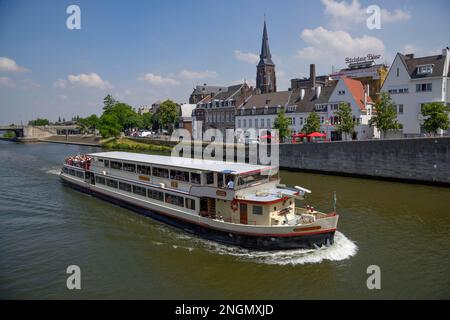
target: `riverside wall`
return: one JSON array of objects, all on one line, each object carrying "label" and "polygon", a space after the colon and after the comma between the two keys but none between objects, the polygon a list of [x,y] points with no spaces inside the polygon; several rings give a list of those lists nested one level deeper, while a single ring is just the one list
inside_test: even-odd
[{"label": "riverside wall", "polygon": [[419,138],[338,142],[319,143],[287,144],[280,145],[280,167],[284,169],[318,172],[343,175],[378,178],[411,182],[450,185],[450,137],[440,137],[436,138]]}]

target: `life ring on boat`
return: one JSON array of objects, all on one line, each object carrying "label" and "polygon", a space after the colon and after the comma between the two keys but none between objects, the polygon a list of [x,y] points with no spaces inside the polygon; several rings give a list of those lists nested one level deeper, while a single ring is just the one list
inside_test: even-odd
[{"label": "life ring on boat", "polygon": [[230,205],[230,206],[233,211],[237,211],[238,207],[238,203],[237,199],[233,199]]}]

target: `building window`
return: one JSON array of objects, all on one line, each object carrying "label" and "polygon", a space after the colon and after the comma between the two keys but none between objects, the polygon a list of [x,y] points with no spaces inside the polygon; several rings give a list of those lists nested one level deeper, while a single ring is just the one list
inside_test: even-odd
[{"label": "building window", "polygon": [[255,215],[263,215],[263,211],[262,206],[253,205],[252,212]]},{"label": "building window", "polygon": [[271,120],[269,119],[266,120],[267,126],[265,127],[270,128],[271,128]]},{"label": "building window", "polygon": [[403,104],[399,104],[398,107],[398,114],[403,114],[404,111]]},{"label": "building window", "polygon": [[241,121],[239,118],[237,122],[238,122],[238,128],[242,127],[241,126]]},{"label": "building window", "polygon": [[399,69],[397,66],[396,72],[396,76],[399,77]]},{"label": "building window", "polygon": [[263,128],[264,126],[264,119],[260,119],[260,127]]},{"label": "building window", "polygon": [[338,95],[345,95],[345,90],[340,90],[339,92],[338,90]]},{"label": "building window", "polygon": [[432,83],[425,83],[421,84],[416,84],[416,92],[431,92],[432,90]]},{"label": "building window", "polygon": [[246,128],[247,127],[247,123],[245,118],[243,121],[243,127]]},{"label": "building window", "polygon": [[303,117],[300,117],[299,120],[299,124],[302,125],[303,125]]},{"label": "building window", "polygon": [[251,128],[253,124],[253,123],[252,119],[249,119],[249,127]]}]

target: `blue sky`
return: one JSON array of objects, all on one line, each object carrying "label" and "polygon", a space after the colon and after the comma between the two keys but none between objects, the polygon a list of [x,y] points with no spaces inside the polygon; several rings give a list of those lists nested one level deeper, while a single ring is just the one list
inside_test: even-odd
[{"label": "blue sky", "polygon": [[[330,73],[333,67],[344,67],[344,57],[371,53],[382,53],[383,61],[392,62],[396,52],[415,53],[420,56],[440,53],[442,48],[450,45],[450,2],[446,0],[424,1],[307,0],[189,0],[144,1],[58,0],[0,0],[0,124],[25,122],[38,116],[56,120],[58,116],[70,118],[74,115],[86,116],[93,113],[101,114],[102,98],[108,93],[133,106],[149,105],[158,99],[170,98],[178,102],[186,102],[195,84],[230,85],[246,79],[251,85],[255,83],[257,56],[260,50],[264,13],[267,22],[271,52],[275,61],[279,90],[288,90],[290,78],[308,76],[309,63],[316,63],[318,73]],[[381,30],[369,30],[366,26],[365,8],[374,4],[382,9]],[[81,8],[81,30],[70,30],[66,28],[67,8],[72,3]]]}]

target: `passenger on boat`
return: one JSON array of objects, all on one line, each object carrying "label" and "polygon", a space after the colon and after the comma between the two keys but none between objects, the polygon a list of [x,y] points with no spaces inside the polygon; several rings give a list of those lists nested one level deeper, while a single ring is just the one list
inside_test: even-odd
[{"label": "passenger on boat", "polygon": [[229,180],[227,183],[227,188],[230,189],[234,189],[234,181],[233,180]]}]

